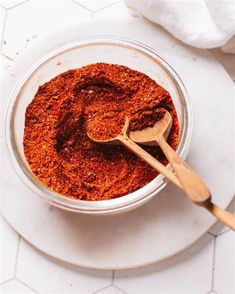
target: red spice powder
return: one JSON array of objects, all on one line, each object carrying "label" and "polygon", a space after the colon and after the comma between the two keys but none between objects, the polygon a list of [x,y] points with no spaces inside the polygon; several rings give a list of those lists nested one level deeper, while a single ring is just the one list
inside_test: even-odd
[{"label": "red spice powder", "polygon": [[[106,145],[93,142],[87,135],[87,131],[100,139],[108,139],[119,134],[126,116],[130,118],[130,130],[138,130],[148,126],[153,126],[155,122],[162,118],[165,108],[170,112],[173,120],[171,131],[168,138],[168,142],[175,150],[179,140],[179,129],[176,111],[169,93],[153,80],[144,74],[124,66],[102,63],[98,63],[85,66],[79,69],[70,70],[57,76],[39,88],[34,98],[27,108],[25,118],[24,147],[25,155],[33,173],[44,185],[57,192],[73,198],[85,200],[98,200],[111,199],[131,193],[144,186],[159,174],[147,164],[124,147],[116,145]],[[167,161],[159,147],[153,146],[141,146],[149,153],[166,165]]]},{"label": "red spice powder", "polygon": [[115,138],[116,136],[120,134],[125,123],[125,118],[124,113],[120,113],[109,111],[109,112],[101,114],[97,113],[98,114],[95,114],[87,120],[86,127],[87,133],[89,137],[95,140],[107,140]]}]

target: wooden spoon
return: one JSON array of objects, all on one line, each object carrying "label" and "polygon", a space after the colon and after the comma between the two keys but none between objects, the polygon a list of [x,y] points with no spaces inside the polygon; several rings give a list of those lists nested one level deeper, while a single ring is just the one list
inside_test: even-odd
[{"label": "wooden spoon", "polygon": [[211,193],[209,189],[206,184],[202,181],[194,170],[182,159],[179,156],[171,147],[166,141],[164,134],[169,131],[172,123],[172,119],[170,113],[166,111],[164,117],[156,123],[153,127],[149,127],[139,131],[130,132],[129,135],[130,139],[138,143],[143,144],[150,144],[154,142],[158,143],[167,158],[171,164],[181,185],[181,189],[189,196],[194,203],[205,208],[226,225],[235,231],[235,216],[228,212],[220,208],[211,201]]},{"label": "wooden spoon", "polygon": [[128,130],[129,126],[129,120],[130,119],[126,118],[124,126],[120,134],[117,136],[113,138],[106,140],[102,140],[95,138],[88,130],[87,134],[90,139],[98,143],[112,143],[117,144],[121,143],[134,153],[145,161],[151,166],[162,174],[169,180],[174,183],[174,184],[180,188],[182,187],[179,181],[175,175],[162,164],[147,152],[129,138],[127,135]]}]

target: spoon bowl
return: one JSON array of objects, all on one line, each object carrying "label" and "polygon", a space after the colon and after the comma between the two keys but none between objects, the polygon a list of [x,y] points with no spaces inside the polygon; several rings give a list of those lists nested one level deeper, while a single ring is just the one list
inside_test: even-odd
[{"label": "spoon bowl", "polygon": [[111,138],[105,139],[99,139],[95,137],[92,133],[88,131],[87,134],[88,137],[93,141],[98,143],[111,144],[120,144],[120,138],[125,135],[127,134],[129,127],[129,118],[127,117],[126,116],[124,125],[120,133],[116,136]]},{"label": "spoon bowl", "polygon": [[[165,166],[152,156],[137,144],[129,138],[128,134],[129,126],[129,119],[130,118],[126,117],[124,125],[120,133],[116,136],[112,138],[106,139],[101,139],[95,138],[95,137],[91,132],[87,131],[87,136],[92,140],[97,143],[108,144],[119,144],[121,143],[123,145],[139,157],[141,158],[160,173],[162,173],[165,177],[176,185],[176,186],[181,187],[181,186],[178,180],[175,175],[168,170]],[[163,124],[166,125],[166,122]]]},{"label": "spoon bowl", "polygon": [[134,131],[130,131],[129,134],[129,138],[137,143],[141,144],[150,145],[157,145],[156,137],[159,136],[164,136],[165,139],[167,139],[171,129],[172,123],[172,118],[170,114],[166,109],[165,112],[164,117],[155,123],[153,127],[148,127],[141,130]]}]

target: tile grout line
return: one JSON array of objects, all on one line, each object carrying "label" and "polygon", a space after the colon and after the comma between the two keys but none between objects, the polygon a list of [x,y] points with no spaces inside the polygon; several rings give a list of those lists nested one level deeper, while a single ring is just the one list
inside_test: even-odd
[{"label": "tile grout line", "polygon": [[214,284],[215,274],[214,276],[215,272],[215,264],[216,254],[216,250],[217,236],[214,237],[213,249],[212,264],[212,269],[211,284],[211,292],[215,292],[214,289]]},{"label": "tile grout line", "polygon": [[33,291],[33,292],[38,293],[38,292],[29,285],[23,281],[16,277],[18,276],[16,276],[18,261],[19,251],[21,239],[21,237],[22,236],[18,235],[18,239],[16,252],[15,261],[14,268],[13,277],[12,281],[14,279],[21,283]]},{"label": "tile grout line", "polygon": [[93,294],[98,293],[103,290],[111,286],[115,286],[116,287],[113,283],[114,282],[115,270],[112,270],[111,281],[111,283],[105,286],[104,287],[94,291],[95,292],[90,293]]},{"label": "tile grout line", "polygon": [[221,236],[230,231],[232,230],[229,228],[224,231],[218,234],[217,237]]},{"label": "tile grout line", "polygon": [[99,292],[104,290],[110,287],[111,286],[113,285],[111,284],[109,284],[105,286],[97,290],[96,290],[90,294],[94,294],[99,293]]},{"label": "tile grout line", "polygon": [[21,237],[22,236],[18,235],[17,247],[16,251],[15,260],[14,268],[13,277],[16,278],[16,274],[17,270],[18,260],[19,250]]},{"label": "tile grout line", "polygon": [[26,0],[22,2],[8,8],[9,10],[24,4],[30,1],[31,0]]},{"label": "tile grout line", "polygon": [[18,282],[22,284],[34,292],[34,293],[39,294],[39,292],[38,292],[33,288],[29,285],[23,281],[17,278],[15,278]]},{"label": "tile grout line", "polygon": [[71,2],[77,5],[83,9],[89,12],[90,14],[90,16],[91,20],[94,16],[94,15],[93,11],[88,8],[82,4],[78,2],[74,1],[76,0],[71,0]]},{"label": "tile grout line", "polygon": [[111,283],[112,284],[114,284],[115,274],[115,270],[112,270]]},{"label": "tile grout line", "polygon": [[9,278],[11,279],[8,279],[4,281],[1,282],[0,285],[1,286],[15,279],[13,278]]},{"label": "tile grout line", "polygon": [[105,9],[106,8],[108,8],[119,3],[120,2],[122,1],[120,0],[116,1],[107,5],[103,7],[93,11],[93,10],[87,7],[81,3],[74,0],[70,0],[74,3],[86,10],[90,12],[93,18],[96,13],[101,11]]},{"label": "tile grout line", "polygon": [[207,231],[207,234],[215,238],[217,237],[217,235],[212,233],[209,231]]},{"label": "tile grout line", "polygon": [[114,284],[113,287],[114,287],[118,290],[124,294],[129,294],[127,292],[122,289],[118,286]]},{"label": "tile grout line", "polygon": [[5,11],[4,19],[2,28],[1,33],[0,47],[2,47],[4,40],[5,30],[7,18],[8,13],[8,9],[4,8],[3,8]]},{"label": "tile grout line", "polygon": [[111,285],[117,289],[118,290],[125,294],[127,294],[127,292],[126,292],[118,286],[115,284],[114,279],[115,281],[115,276],[116,270],[112,270],[112,272]]},{"label": "tile grout line", "polygon": [[207,231],[207,235],[208,234],[214,237],[219,237],[227,233],[228,232],[232,231],[230,230],[232,229],[228,228],[226,230],[217,234],[215,234],[209,231]]},{"label": "tile grout line", "polygon": [[94,12],[92,10],[88,8],[84,5],[79,2],[78,2],[74,0],[70,0],[75,4],[76,4],[86,10],[90,12],[90,13]]},{"label": "tile grout line", "polygon": [[117,0],[119,1],[116,1],[105,6],[94,11],[93,10],[94,14],[103,10],[117,4],[121,2],[121,0]]}]

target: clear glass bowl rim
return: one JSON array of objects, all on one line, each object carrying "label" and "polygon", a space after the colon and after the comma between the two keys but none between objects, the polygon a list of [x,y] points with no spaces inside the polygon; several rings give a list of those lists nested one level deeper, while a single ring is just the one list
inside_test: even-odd
[{"label": "clear glass bowl rim", "polygon": [[[91,214],[107,214],[116,213],[128,210],[138,206],[144,203],[153,197],[158,193],[166,186],[167,182],[164,177],[160,175],[144,187],[132,193],[121,197],[110,200],[92,201],[77,200],[62,195],[51,190],[45,186],[37,179],[33,175],[25,165],[17,149],[17,144],[15,140],[14,117],[18,102],[20,98],[21,89],[27,84],[27,80],[45,63],[55,56],[60,54],[75,47],[98,45],[115,45],[128,47],[137,50],[146,55],[161,67],[168,75],[180,94],[181,103],[183,104],[183,128],[181,131],[181,137],[177,152],[184,160],[189,150],[193,129],[193,115],[192,104],[190,100],[186,89],[180,77],[169,63],[156,53],[154,49],[142,43],[137,41],[116,36],[88,36],[90,37],[70,41],[59,45],[52,49],[30,68],[26,74],[17,84],[11,92],[5,118],[5,136],[7,148],[10,160],[16,173],[20,179],[28,188],[51,204],[60,208],[76,212]],[[151,187],[146,195],[141,195],[142,189],[147,187]],[[157,187],[152,183],[157,179],[161,179]]]}]

